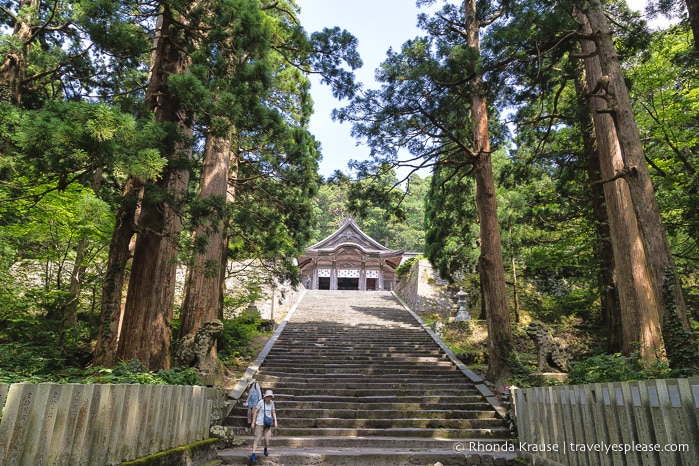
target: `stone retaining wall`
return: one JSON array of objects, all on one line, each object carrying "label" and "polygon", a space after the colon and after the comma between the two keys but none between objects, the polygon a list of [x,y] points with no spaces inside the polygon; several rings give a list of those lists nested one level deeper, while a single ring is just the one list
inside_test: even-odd
[{"label": "stone retaining wall", "polygon": [[401,279],[396,288],[396,294],[415,312],[419,314],[428,313],[437,313],[446,317],[452,310],[453,304],[446,289],[446,282],[440,279],[437,273],[432,267],[428,260],[417,260],[408,274]]}]

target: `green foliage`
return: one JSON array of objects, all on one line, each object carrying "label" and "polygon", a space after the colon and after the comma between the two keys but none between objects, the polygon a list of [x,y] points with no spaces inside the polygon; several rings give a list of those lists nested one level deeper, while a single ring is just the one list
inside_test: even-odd
[{"label": "green foliage", "polygon": [[396,279],[400,280],[409,274],[410,271],[416,262],[420,261],[420,257],[414,257],[406,260],[397,267],[395,272],[396,274]]},{"label": "green foliage", "polygon": [[[681,322],[674,296],[674,287],[675,282],[672,270],[666,270],[663,286],[663,299],[666,304],[666,309],[667,315],[662,325],[663,338],[670,367],[676,372],[684,376],[693,375],[699,373],[699,347],[697,339],[692,331],[685,329]],[[691,317],[687,315],[688,320]]]},{"label": "green foliage", "polygon": [[579,361],[573,362],[568,377],[568,384],[578,384],[642,380],[673,377],[674,375],[665,361],[658,361],[646,367],[636,354],[626,357],[618,353],[613,354],[602,354]]},{"label": "green foliage", "polygon": [[253,311],[246,309],[239,315],[232,319],[224,320],[224,328],[222,334],[219,339],[217,348],[219,356],[224,363],[228,360],[238,357],[249,357],[254,356],[250,343],[254,337],[261,334],[260,328],[266,323],[260,317],[259,312]]},{"label": "green foliage", "polygon": [[[57,368],[44,365],[46,361],[45,355],[37,353],[37,347],[30,345],[23,347],[11,348],[12,356],[0,359],[0,382],[8,384],[21,382],[38,383],[46,382],[63,383],[108,384],[178,385],[201,385],[196,372],[186,368],[175,368],[168,370],[150,371],[137,360],[119,363],[114,368],[92,367],[86,369],[70,366]],[[20,352],[26,353],[20,356]],[[15,367],[11,368],[14,363]]]},{"label": "green foliage", "polygon": [[312,238],[312,243],[322,240],[336,230],[348,216],[355,215],[360,228],[372,238],[393,249],[403,248],[407,251],[419,252],[424,250],[424,198],[430,178],[422,178],[415,173],[401,184],[393,172],[389,172],[374,180],[352,181],[342,173],[337,173],[322,185],[316,198],[314,212],[318,225]]}]

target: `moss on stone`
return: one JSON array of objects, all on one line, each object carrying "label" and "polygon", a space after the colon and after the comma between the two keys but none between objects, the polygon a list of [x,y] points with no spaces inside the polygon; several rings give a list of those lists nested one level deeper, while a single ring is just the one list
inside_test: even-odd
[{"label": "moss on stone", "polygon": [[[163,451],[144,457],[132,461],[122,462],[119,466],[151,466],[171,464],[176,465],[181,464],[180,458],[188,456],[191,457],[193,452],[201,448],[206,448],[213,444],[214,446],[218,442],[218,438],[208,438],[200,441]],[[168,457],[172,457],[173,463],[168,463]]]}]

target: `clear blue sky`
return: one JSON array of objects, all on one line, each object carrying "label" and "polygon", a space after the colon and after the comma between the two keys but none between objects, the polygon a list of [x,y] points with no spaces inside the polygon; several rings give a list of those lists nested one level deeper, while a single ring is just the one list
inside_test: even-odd
[{"label": "clear blue sky", "polygon": [[[407,40],[423,34],[416,26],[417,16],[420,10],[415,6],[415,0],[296,0],[301,9],[300,18],[303,26],[309,33],[327,27],[338,26],[351,32],[358,40],[358,46],[364,65],[356,74],[358,81],[362,82],[365,88],[375,88],[374,71],[384,59],[389,46],[398,49]],[[351,126],[332,121],[330,115],[333,109],[344,105],[332,97],[328,87],[320,84],[317,80],[313,80],[312,89],[315,111],[310,123],[310,130],[322,144],[323,159],[320,164],[320,175],[327,177],[336,169],[347,172],[347,164],[350,159],[364,159],[368,157],[369,149],[362,146],[357,147],[357,141],[350,136]],[[646,0],[628,0],[630,7],[640,10],[645,6]]]}]

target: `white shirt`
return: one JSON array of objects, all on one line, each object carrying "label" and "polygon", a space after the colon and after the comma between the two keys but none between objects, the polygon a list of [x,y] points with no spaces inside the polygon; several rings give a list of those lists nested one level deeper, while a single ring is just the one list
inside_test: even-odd
[{"label": "white shirt", "polygon": [[273,418],[272,412],[275,408],[273,399],[272,401],[271,399],[269,405],[265,405],[264,399],[261,399],[258,403],[256,407],[258,410],[255,424],[262,426],[264,425],[264,418],[265,412],[269,416]]}]

